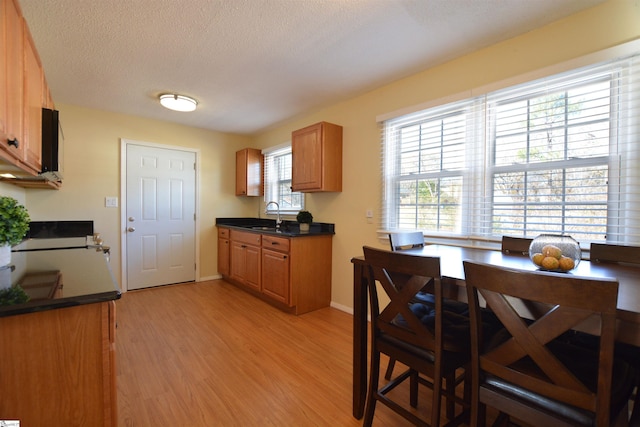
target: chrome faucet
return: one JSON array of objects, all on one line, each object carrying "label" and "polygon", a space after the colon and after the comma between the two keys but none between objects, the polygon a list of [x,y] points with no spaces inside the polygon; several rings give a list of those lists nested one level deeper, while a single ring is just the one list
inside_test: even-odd
[{"label": "chrome faucet", "polygon": [[265,211],[267,211],[269,206],[272,204],[275,204],[277,208],[276,231],[277,230],[279,230],[282,222],[280,216],[280,208],[278,203],[274,201],[269,201],[265,207]]}]

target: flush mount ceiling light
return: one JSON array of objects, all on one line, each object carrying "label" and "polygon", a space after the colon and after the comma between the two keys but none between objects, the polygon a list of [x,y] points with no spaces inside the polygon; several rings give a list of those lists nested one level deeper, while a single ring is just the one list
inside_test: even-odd
[{"label": "flush mount ceiling light", "polygon": [[183,95],[173,94],[163,94],[159,96],[160,102],[164,107],[175,111],[187,112],[194,111],[197,105],[197,101],[194,99]]}]

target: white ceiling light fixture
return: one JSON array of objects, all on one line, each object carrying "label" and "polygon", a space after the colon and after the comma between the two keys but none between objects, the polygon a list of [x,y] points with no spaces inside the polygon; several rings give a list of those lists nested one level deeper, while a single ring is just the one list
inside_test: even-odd
[{"label": "white ceiling light fixture", "polygon": [[160,102],[164,107],[175,111],[187,112],[194,111],[197,105],[197,101],[190,97],[182,95],[176,94],[168,93],[166,94],[162,94],[159,96]]}]

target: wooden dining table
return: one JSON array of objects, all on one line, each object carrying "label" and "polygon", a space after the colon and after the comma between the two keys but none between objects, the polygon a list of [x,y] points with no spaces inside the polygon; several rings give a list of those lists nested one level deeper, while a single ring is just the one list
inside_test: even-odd
[{"label": "wooden dining table", "polygon": [[[640,267],[628,264],[604,263],[582,260],[573,271],[564,274],[594,278],[617,278],[619,285],[617,308],[617,340],[640,347]],[[533,272],[538,269],[527,256],[480,248],[461,247],[437,244],[403,251],[408,254],[439,257],[441,261],[441,272],[443,284],[447,286],[451,297],[466,299],[465,281],[463,261],[466,260]],[[351,259],[354,268],[353,285],[354,304],[353,323],[353,416],[359,420],[363,416],[367,391],[368,371],[367,359],[368,353],[368,301],[366,263],[363,256]],[[586,332],[593,332],[587,328]]]}]

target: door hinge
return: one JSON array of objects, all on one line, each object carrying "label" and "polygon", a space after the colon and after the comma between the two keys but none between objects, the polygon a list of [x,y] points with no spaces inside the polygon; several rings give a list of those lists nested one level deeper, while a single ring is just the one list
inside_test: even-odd
[{"label": "door hinge", "polygon": [[194,212],[193,217],[194,221],[196,221],[196,215]]}]

